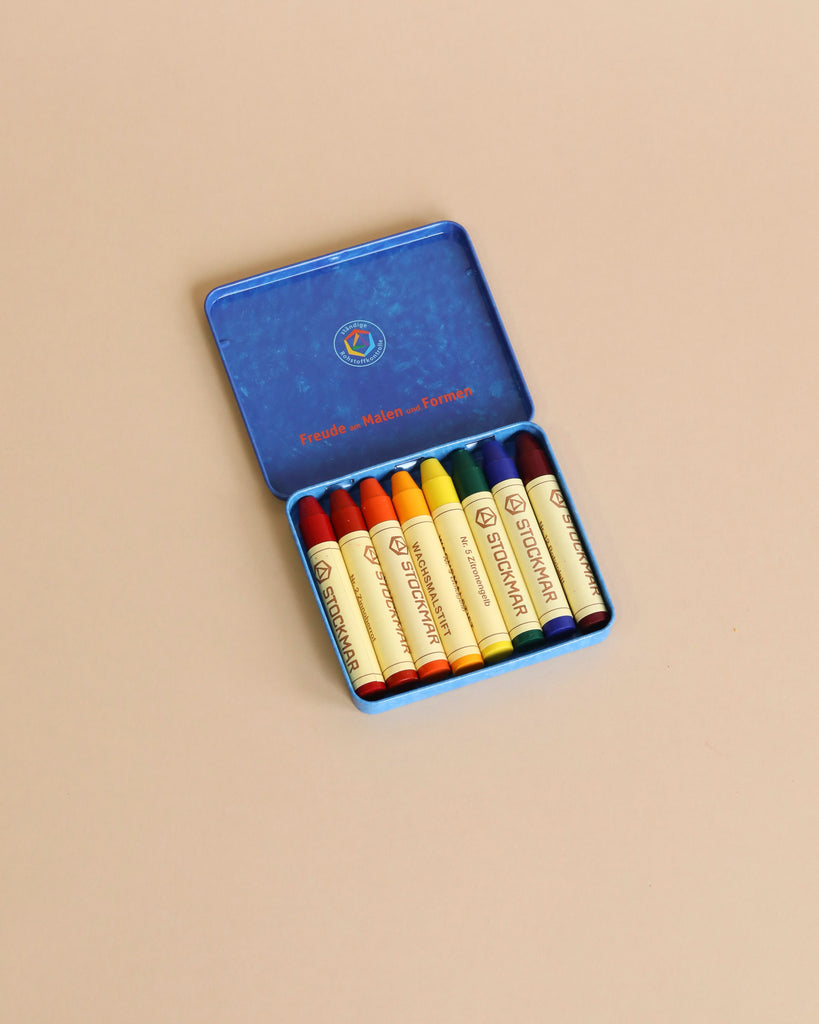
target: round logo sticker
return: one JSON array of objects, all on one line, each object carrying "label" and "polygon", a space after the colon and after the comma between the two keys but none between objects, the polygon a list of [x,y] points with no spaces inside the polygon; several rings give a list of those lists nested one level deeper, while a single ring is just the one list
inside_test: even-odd
[{"label": "round logo sticker", "polygon": [[339,359],[348,365],[360,367],[372,365],[382,357],[386,348],[386,338],[382,330],[373,322],[366,320],[356,320],[345,323],[336,331],[333,343],[334,350]]}]

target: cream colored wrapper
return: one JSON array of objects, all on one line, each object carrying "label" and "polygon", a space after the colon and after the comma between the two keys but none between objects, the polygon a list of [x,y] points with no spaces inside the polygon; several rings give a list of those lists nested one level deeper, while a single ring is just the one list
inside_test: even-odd
[{"label": "cream colored wrapper", "polygon": [[416,668],[420,669],[431,662],[447,661],[446,654],[402,530],[397,521],[386,520],[370,529],[369,533],[374,545]]},{"label": "cream colored wrapper", "polygon": [[524,632],[541,630],[541,626],[534,612],[533,604],[507,534],[492,496],[489,491],[480,491],[466,497],[462,502],[462,506],[500,608],[508,631],[512,638]]},{"label": "cream colored wrapper", "polygon": [[448,659],[453,662],[466,656],[477,656],[480,652],[450,565],[447,559],[431,517],[426,515],[419,515],[403,522],[403,531],[410,554]]},{"label": "cream colored wrapper", "polygon": [[575,619],[579,620],[590,614],[607,610],[591,565],[568,509],[557,479],[551,474],[531,480],[526,488],[534,511],[548,546]]},{"label": "cream colored wrapper", "polygon": [[432,518],[453,573],[473,629],[474,636],[482,654],[493,644],[511,641],[501,611],[471,533],[465,514],[460,503],[446,503],[437,507],[432,513]]},{"label": "cream colored wrapper", "polygon": [[361,613],[385,679],[400,671],[414,671],[415,667],[393,600],[374,547],[367,531],[354,531],[339,539],[339,545]]},{"label": "cream colored wrapper", "polygon": [[522,481],[513,479],[500,482],[491,490],[508,535],[532,600],[534,611],[542,627],[556,617],[572,616],[571,610],[547,545]]},{"label": "cream colored wrapper", "polygon": [[339,650],[353,686],[356,690],[368,683],[377,682],[383,683],[384,679],[355,595],[342,554],[337,543],[332,540],[315,545],[306,553]]}]

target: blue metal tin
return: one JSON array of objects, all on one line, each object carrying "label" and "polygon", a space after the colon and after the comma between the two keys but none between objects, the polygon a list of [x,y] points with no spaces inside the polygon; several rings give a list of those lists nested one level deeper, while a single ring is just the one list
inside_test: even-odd
[{"label": "blue metal tin", "polygon": [[614,610],[556,460],[556,472],[612,618],[604,628],[463,675],[371,700],[356,695],[339,652],[297,528],[296,502],[307,493],[321,499],[336,487],[355,487],[366,475],[384,479],[398,468],[414,470],[424,457],[444,458],[456,447],[472,447],[491,435],[502,441],[528,429],[550,450],[544,431],[531,422],[532,402],[469,237],[460,224],[442,221],[215,288],[206,298],[206,313],[266,482],[273,493],[285,500],[289,523],[353,702],[360,710],[374,714],[600,641],[610,630]]},{"label": "blue metal tin", "polygon": [[530,417],[533,405],[470,240],[463,228],[451,222],[440,222],[219,287],[208,295],[205,310],[268,487],[279,497],[357,469]]}]

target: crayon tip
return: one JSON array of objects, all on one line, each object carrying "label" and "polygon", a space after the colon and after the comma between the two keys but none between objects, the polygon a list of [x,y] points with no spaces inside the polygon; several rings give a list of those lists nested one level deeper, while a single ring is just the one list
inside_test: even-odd
[{"label": "crayon tip", "polygon": [[375,499],[383,497],[387,497],[386,492],[378,480],[374,477],[367,477],[360,482],[360,493],[362,501]]},{"label": "crayon tip", "polygon": [[298,502],[298,512],[299,528],[308,550],[317,544],[336,540],[335,535],[328,516],[316,498],[311,496],[306,496]]},{"label": "crayon tip", "polygon": [[396,515],[391,500],[378,480],[373,477],[368,477],[361,481],[360,487],[361,507],[368,529],[371,529],[379,523],[391,520],[396,520]]},{"label": "crayon tip", "polygon": [[331,513],[349,508],[355,504],[349,493],[345,489],[339,488],[330,493],[330,509]]},{"label": "crayon tip", "polygon": [[345,535],[353,531],[366,530],[363,514],[346,490],[340,488],[333,491],[330,495],[330,518],[336,533],[340,539]]},{"label": "crayon tip", "polygon": [[438,459],[430,458],[421,463],[420,469],[423,492],[431,512],[445,504],[458,503],[457,493],[451,478]]},{"label": "crayon tip", "polygon": [[526,484],[540,476],[554,475],[554,468],[542,445],[528,432],[523,432],[516,437],[516,453],[518,466],[522,480]]},{"label": "crayon tip", "polygon": [[439,460],[434,458],[428,458],[421,463],[420,469],[422,485],[430,482],[435,479],[449,477]]},{"label": "crayon tip", "polygon": [[408,471],[402,470],[394,473],[391,478],[391,487],[393,498],[398,494],[404,492],[418,489],[418,486]]},{"label": "crayon tip", "polygon": [[305,496],[298,501],[298,513],[300,521],[306,519],[311,516],[319,514],[324,514],[322,507],[316,498],[312,496]]},{"label": "crayon tip", "polygon": [[391,477],[392,500],[396,514],[402,524],[408,520],[421,515],[429,515],[429,509],[423,494],[413,478],[407,471],[398,471]]},{"label": "crayon tip", "polygon": [[514,462],[501,443],[494,439],[489,439],[482,444],[483,469],[490,487],[493,488],[498,484],[506,480],[518,478],[518,474]]},{"label": "crayon tip", "polygon": [[489,490],[486,478],[470,453],[465,449],[458,449],[451,454],[452,478],[458,495],[461,500],[475,493]]}]

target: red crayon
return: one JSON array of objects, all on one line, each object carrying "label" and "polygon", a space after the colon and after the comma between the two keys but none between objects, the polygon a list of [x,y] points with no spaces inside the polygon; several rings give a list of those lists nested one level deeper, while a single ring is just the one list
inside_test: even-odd
[{"label": "red crayon", "polygon": [[389,689],[416,684],[419,678],[391,593],[361,511],[345,490],[339,488],[330,494],[330,516],[358,603],[386,683]]},{"label": "red crayon", "polygon": [[360,696],[369,697],[385,691],[385,684],[376,655],[357,602],[347,570],[328,516],[314,497],[303,497],[298,504],[299,526],[317,587],[334,634],[338,648],[354,688]]},{"label": "red crayon", "polygon": [[605,603],[593,570],[567,506],[555,474],[555,469],[546,450],[531,434],[524,432],[517,436],[516,445],[517,465],[577,624],[581,630],[588,631],[609,621],[610,612]]},{"label": "red crayon", "polygon": [[391,500],[377,480],[371,477],[363,480],[360,485],[361,508],[389,588],[420,679],[424,682],[433,682],[451,675],[451,668],[398,520]]}]

